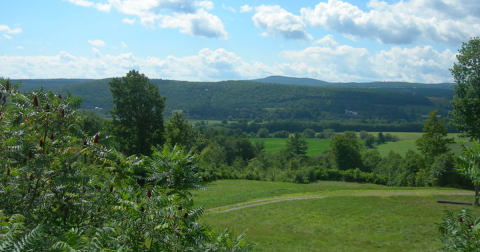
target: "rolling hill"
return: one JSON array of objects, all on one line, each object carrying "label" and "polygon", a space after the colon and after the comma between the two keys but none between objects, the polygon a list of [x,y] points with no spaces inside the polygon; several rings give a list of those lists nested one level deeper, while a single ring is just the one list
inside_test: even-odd
[{"label": "rolling hill", "polygon": [[[424,115],[438,108],[441,114],[446,114],[449,109],[449,102],[453,96],[453,84],[440,84],[390,83],[330,83],[313,79],[272,76],[261,80],[250,81],[192,82],[157,79],[149,80],[159,87],[161,95],[166,97],[166,113],[176,110],[181,110],[191,118],[198,119],[241,119],[284,120],[339,120],[355,118],[359,120],[416,121]],[[23,80],[22,90],[30,91],[41,84],[44,89],[62,93],[70,92],[75,96],[79,96],[84,100],[82,107],[88,109],[99,107],[103,108],[107,111],[112,107],[110,89],[108,84],[111,79],[89,80],[67,79],[57,79],[53,80]]]}]

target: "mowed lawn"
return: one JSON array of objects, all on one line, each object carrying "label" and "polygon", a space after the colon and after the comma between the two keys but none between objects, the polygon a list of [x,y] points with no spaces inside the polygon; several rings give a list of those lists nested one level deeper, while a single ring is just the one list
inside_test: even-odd
[{"label": "mowed lawn", "polygon": [[[194,191],[196,204],[205,206],[207,210],[200,221],[215,227],[218,231],[228,228],[233,229],[237,235],[247,229],[246,240],[257,244],[255,251],[441,251],[441,244],[436,223],[441,222],[446,209],[457,211],[465,206],[437,203],[437,200],[447,200],[472,202],[474,192],[444,188],[397,188],[368,184],[337,182],[319,182],[305,185],[288,183],[236,180],[221,180],[207,184],[210,188],[204,191]],[[278,200],[265,204],[238,209],[230,207],[228,212],[207,211],[211,208],[262,199]],[[281,200],[286,197],[316,196],[326,197],[294,200]],[[479,209],[467,206],[476,216],[480,215]]]},{"label": "mowed lawn", "polygon": [[[386,156],[391,150],[404,156],[408,150],[418,150],[414,141],[421,137],[423,133],[412,132],[391,132],[391,134],[399,137],[400,141],[394,142],[390,142],[377,146],[377,148],[381,156]],[[252,143],[263,141],[265,144],[265,151],[268,153],[277,153],[286,149],[286,143],[289,138],[249,138]],[[308,145],[307,156],[313,156],[318,155],[330,149],[330,145],[331,139],[306,138]],[[459,134],[449,134],[449,137],[454,137],[456,143],[452,144],[450,147],[455,154],[460,154],[462,150],[462,143],[468,146],[470,146],[469,140],[465,138],[459,138]],[[371,135],[377,136],[378,132],[370,132]],[[364,140],[359,140],[363,145]],[[385,135],[388,132],[384,132]]]}]

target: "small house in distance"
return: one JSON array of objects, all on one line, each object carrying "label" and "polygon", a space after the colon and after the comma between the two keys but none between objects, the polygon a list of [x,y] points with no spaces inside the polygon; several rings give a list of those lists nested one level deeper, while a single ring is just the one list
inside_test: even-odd
[{"label": "small house in distance", "polygon": [[345,112],[346,115],[358,115],[358,113],[354,111],[350,111],[346,109]]}]

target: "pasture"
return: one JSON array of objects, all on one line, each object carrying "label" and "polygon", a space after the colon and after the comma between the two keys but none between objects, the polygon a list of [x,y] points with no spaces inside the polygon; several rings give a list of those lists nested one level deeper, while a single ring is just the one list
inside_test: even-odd
[{"label": "pasture", "polygon": [[[247,230],[247,241],[257,243],[255,251],[441,251],[441,244],[435,222],[441,222],[445,209],[457,211],[463,206],[436,203],[437,200],[446,200],[472,202],[473,198],[473,191],[444,188],[396,188],[370,184],[323,181],[310,184],[299,184],[238,180],[222,180],[208,183],[209,189],[202,191],[194,191],[196,205],[205,205],[206,211],[200,221],[219,229],[232,228],[238,236],[243,230]],[[477,217],[480,209],[468,206]]]},{"label": "pasture", "polygon": [[[404,156],[408,150],[418,150],[414,141],[421,137],[423,133],[415,132],[391,132],[389,133],[399,137],[400,141],[394,142],[390,142],[377,146],[377,148],[381,156],[386,156],[391,150]],[[266,153],[277,153],[285,149],[287,138],[249,138],[251,142],[262,141],[265,143],[265,149]],[[330,149],[330,145],[331,139],[306,138],[308,145],[307,156],[313,156],[318,155],[325,151]],[[450,147],[455,154],[460,154],[462,150],[461,144],[463,143],[468,146],[471,146],[467,138],[459,138],[459,134],[453,133],[447,137],[454,137],[456,143],[452,144]],[[371,135],[377,136],[378,132],[370,132]],[[359,139],[359,140],[363,145],[364,141]],[[389,132],[384,132],[385,134]]]}]

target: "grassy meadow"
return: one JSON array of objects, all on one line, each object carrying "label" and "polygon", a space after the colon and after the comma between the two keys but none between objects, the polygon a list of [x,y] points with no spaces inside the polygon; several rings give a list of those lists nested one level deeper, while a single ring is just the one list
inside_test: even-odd
[{"label": "grassy meadow", "polygon": [[[204,191],[194,191],[196,205],[205,205],[206,211],[200,221],[221,230],[228,228],[233,229],[237,235],[247,229],[246,240],[257,244],[255,251],[441,251],[441,244],[435,222],[441,222],[445,209],[456,211],[466,206],[436,203],[437,200],[448,200],[469,202],[473,201],[473,191],[445,188],[398,188],[369,184],[323,181],[310,184],[300,184],[238,180],[221,180],[206,184],[210,188]],[[478,208],[467,206],[477,217],[480,213]]]},{"label": "grassy meadow", "polygon": [[[391,142],[377,146],[380,155],[385,156],[391,151],[397,152],[403,156],[409,150],[418,150],[415,144],[415,140],[421,137],[423,133],[413,132],[391,132],[390,134],[398,136],[401,141]],[[265,142],[265,148],[267,153],[277,153],[285,149],[287,138],[249,138],[252,143],[259,141]],[[308,145],[307,156],[314,156],[320,154],[326,150],[330,150],[330,145],[331,139],[306,138]],[[469,145],[468,139],[464,138],[459,138],[459,134],[453,133],[448,136],[454,138],[456,142],[450,146],[454,154],[460,154],[462,149],[461,146],[462,143]],[[378,132],[370,132],[370,134],[377,136]],[[363,140],[358,140],[363,143]],[[388,132],[384,132],[385,135]]]}]

